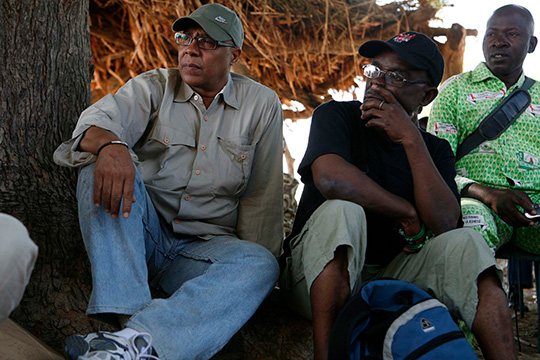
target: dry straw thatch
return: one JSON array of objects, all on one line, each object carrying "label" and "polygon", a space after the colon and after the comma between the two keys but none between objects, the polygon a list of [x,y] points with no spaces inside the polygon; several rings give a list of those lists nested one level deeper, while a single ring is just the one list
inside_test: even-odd
[{"label": "dry straw thatch", "polygon": [[[245,33],[242,62],[233,70],[247,75],[274,89],[284,103],[294,100],[300,101],[310,110],[317,106],[328,93],[328,88],[347,90],[353,85],[363,59],[356,54],[359,44],[370,39],[385,39],[399,32],[409,30],[420,31],[432,36],[433,30],[428,27],[428,21],[434,17],[438,9],[429,0],[401,1],[379,7],[374,0],[224,0],[218,2],[237,11],[244,25]],[[92,84],[94,101],[108,93],[113,92],[131,78],[142,72],[158,67],[176,67],[177,50],[170,24],[177,18],[186,15],[207,2],[196,0],[91,0],[90,14],[91,20],[91,44],[96,68]]]}]

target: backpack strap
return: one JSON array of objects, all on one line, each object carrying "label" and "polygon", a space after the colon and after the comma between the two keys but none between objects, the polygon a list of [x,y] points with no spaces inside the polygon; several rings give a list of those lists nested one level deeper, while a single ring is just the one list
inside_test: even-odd
[{"label": "backpack strap", "polygon": [[493,140],[497,138],[524,112],[531,102],[531,98],[528,90],[536,81],[525,76],[524,84],[519,88],[515,90],[505,99],[490,113],[482,120],[477,129],[466,138],[458,148],[456,152],[456,162],[486,140]]}]

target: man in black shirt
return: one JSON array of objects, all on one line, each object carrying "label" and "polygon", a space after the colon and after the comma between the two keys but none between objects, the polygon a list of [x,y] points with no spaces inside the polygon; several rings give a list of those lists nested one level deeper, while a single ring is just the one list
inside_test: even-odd
[{"label": "man in black shirt", "polygon": [[430,103],[437,95],[437,86],[442,78],[444,63],[436,44],[422,33],[408,32],[396,36],[387,41],[369,41],[360,47],[359,54],[373,60],[363,69],[367,81],[364,102],[328,102],[314,111],[307,151],[298,170],[305,185],[292,233],[286,241],[285,269],[279,282],[293,309],[313,320],[315,359],[326,359],[330,334],[335,318],[352,292],[356,292],[365,281],[381,277],[391,277],[413,283],[443,301],[454,315],[464,320],[476,336],[486,358],[516,359],[509,314],[502,284],[502,273],[484,239],[471,229],[456,229],[460,222],[459,197],[454,179],[455,173],[454,157],[448,143],[420,130],[417,124],[417,115],[421,107]]}]

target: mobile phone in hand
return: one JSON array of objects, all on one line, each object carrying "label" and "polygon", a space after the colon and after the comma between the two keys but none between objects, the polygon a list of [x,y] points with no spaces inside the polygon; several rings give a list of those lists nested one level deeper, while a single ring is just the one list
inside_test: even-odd
[{"label": "mobile phone in hand", "polygon": [[536,213],[537,213],[536,215],[532,215],[526,212],[524,214],[526,217],[534,221],[540,221],[540,204],[533,204],[533,207]]}]

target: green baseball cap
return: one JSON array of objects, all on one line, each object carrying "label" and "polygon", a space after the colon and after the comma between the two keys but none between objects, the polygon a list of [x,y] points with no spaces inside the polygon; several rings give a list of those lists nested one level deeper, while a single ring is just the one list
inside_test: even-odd
[{"label": "green baseball cap", "polygon": [[236,13],[230,9],[220,4],[210,3],[202,6],[189,15],[178,19],[172,24],[172,29],[176,32],[184,30],[195,22],[202,27],[211,38],[218,41],[223,41],[232,40],[235,46],[241,48],[243,44],[244,34],[242,23]]}]

